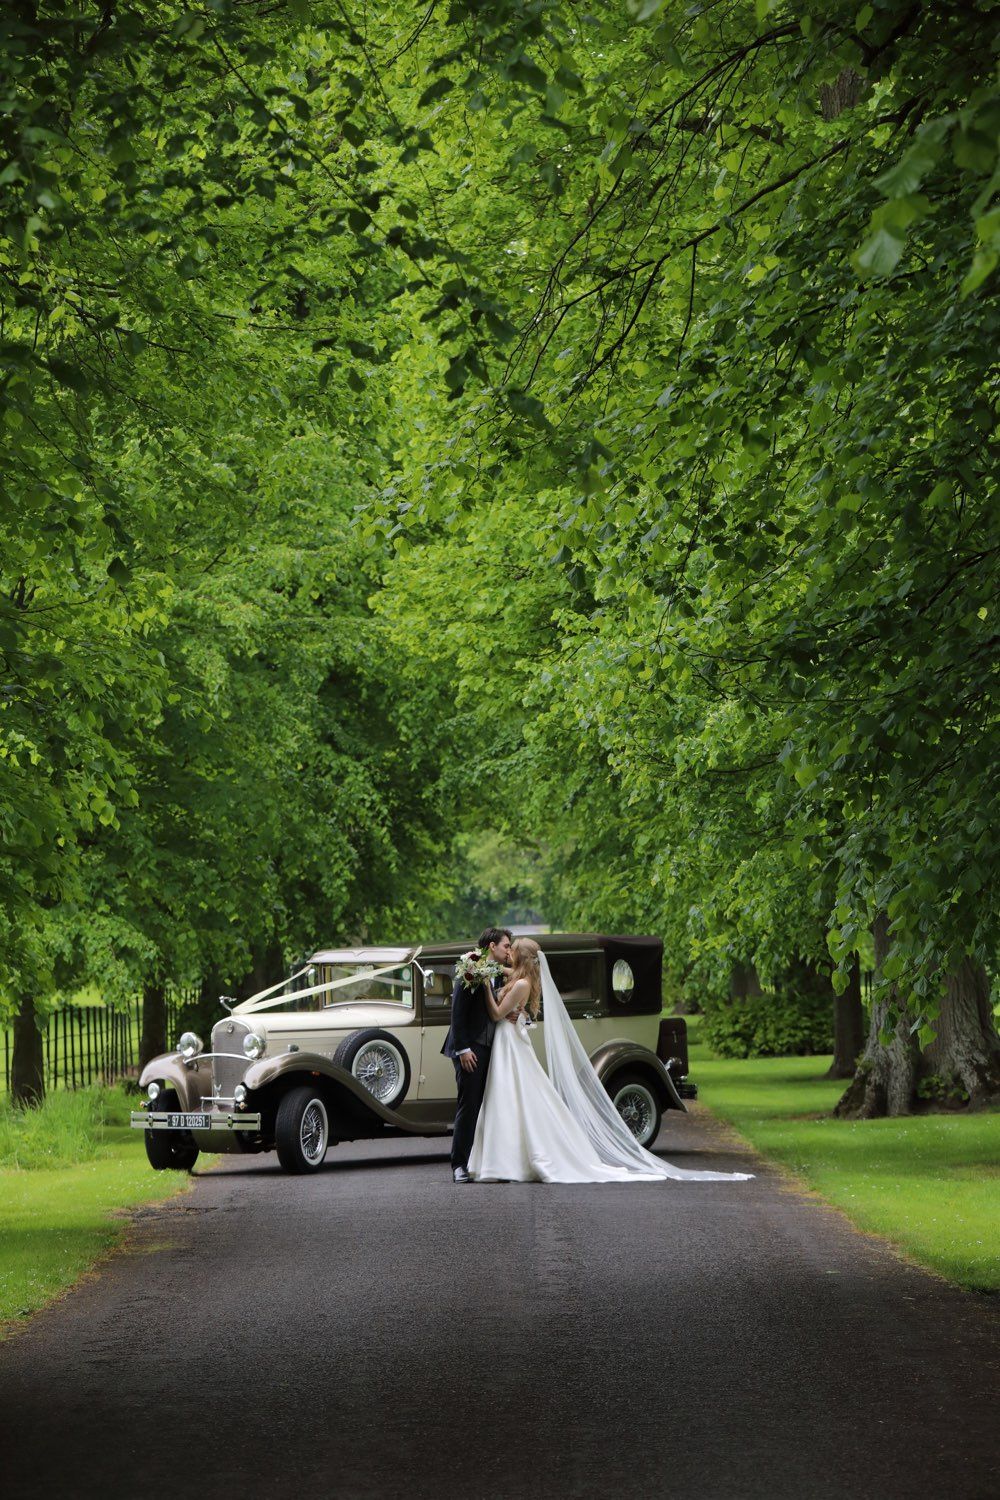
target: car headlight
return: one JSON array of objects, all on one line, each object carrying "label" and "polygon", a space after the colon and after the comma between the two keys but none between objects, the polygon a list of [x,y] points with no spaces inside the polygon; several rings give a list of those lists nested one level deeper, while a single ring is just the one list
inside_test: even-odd
[{"label": "car headlight", "polygon": [[158,1098],[161,1091],[160,1083],[152,1080],[147,1087],[147,1096],[152,1103]]},{"label": "car headlight", "polygon": [[234,1102],[241,1107],[245,1102],[248,1090],[244,1083],[239,1083],[235,1086],[234,1093]]},{"label": "car headlight", "polygon": [[261,1057],[265,1051],[266,1041],[264,1037],[254,1032],[250,1032],[243,1038],[243,1049],[245,1056],[251,1059],[256,1059]]},{"label": "car headlight", "polygon": [[177,1045],[177,1050],[185,1060],[191,1060],[203,1050],[203,1044],[200,1038],[194,1033],[189,1031],[182,1034]]}]

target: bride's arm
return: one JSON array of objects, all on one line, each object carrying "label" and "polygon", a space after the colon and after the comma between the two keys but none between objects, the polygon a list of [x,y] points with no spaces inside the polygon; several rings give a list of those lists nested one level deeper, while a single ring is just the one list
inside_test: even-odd
[{"label": "bride's arm", "polygon": [[499,1005],[487,988],[486,997],[490,1015],[494,1021],[499,1021],[515,1010],[519,1008],[528,995],[530,987],[527,980],[519,979],[508,989]]}]

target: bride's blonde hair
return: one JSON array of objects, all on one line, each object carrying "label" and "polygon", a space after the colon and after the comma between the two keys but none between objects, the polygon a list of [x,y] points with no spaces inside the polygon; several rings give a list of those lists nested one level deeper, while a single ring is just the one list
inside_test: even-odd
[{"label": "bride's blonde hair", "polygon": [[532,939],[525,937],[517,937],[511,947],[511,955],[513,962],[512,973],[504,989],[504,994],[521,977],[529,982],[529,993],[526,1006],[533,1019],[537,1018],[540,1009],[541,989],[541,980],[539,960],[539,945]]}]

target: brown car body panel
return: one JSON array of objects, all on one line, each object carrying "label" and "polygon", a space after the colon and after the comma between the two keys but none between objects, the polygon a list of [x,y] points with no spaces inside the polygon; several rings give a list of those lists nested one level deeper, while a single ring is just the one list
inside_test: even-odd
[{"label": "brown car body panel", "polygon": [[299,1052],[284,1053],[252,1063],[243,1076],[248,1090],[259,1090],[289,1075],[301,1075],[304,1083],[319,1075],[336,1084],[344,1099],[385,1125],[421,1135],[446,1134],[451,1128],[451,1119],[430,1121],[425,1118],[418,1121],[408,1119],[405,1114],[386,1107],[348,1070],[336,1064],[323,1054]]},{"label": "brown car body panel", "polygon": [[660,1101],[663,1108],[672,1108],[687,1112],[687,1106],[679,1094],[671,1076],[659,1058],[640,1043],[613,1040],[604,1044],[593,1053],[590,1060],[602,1083],[609,1079],[616,1073],[629,1067],[646,1072],[659,1086],[661,1097]]},{"label": "brown car body panel", "polygon": [[[205,1079],[199,1076],[201,1069],[185,1062],[177,1051],[157,1056],[150,1060],[141,1071],[138,1082],[142,1089],[154,1081],[163,1082],[177,1090],[180,1107],[184,1111],[201,1110],[201,1089]],[[209,1077],[209,1090],[211,1090],[211,1081]]]}]

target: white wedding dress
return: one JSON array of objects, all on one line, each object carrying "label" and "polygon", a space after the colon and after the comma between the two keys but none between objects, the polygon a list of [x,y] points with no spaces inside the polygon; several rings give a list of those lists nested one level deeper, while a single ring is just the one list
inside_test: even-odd
[{"label": "white wedding dress", "polygon": [[539,1181],[548,1183],[661,1182],[666,1179],[712,1181],[749,1180],[753,1174],[687,1170],[674,1167],[640,1146],[612,1103],[591,1064],[553,980],[544,954],[540,954],[547,1073],[534,1053],[525,1016],[512,1023],[504,1019],[496,1026],[486,1084],[468,1167],[473,1181]]}]

